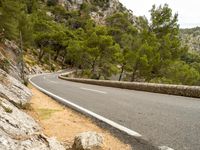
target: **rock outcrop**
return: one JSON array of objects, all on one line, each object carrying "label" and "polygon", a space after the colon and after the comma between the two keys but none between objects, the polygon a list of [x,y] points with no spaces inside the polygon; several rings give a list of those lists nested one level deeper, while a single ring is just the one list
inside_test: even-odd
[{"label": "rock outcrop", "polygon": [[14,104],[21,105],[25,104],[30,100],[31,94],[30,90],[19,81],[13,77],[7,74],[5,71],[1,70],[0,71],[0,95],[1,97],[6,99],[10,102]]},{"label": "rock outcrop", "polygon": [[70,10],[76,10],[80,9],[81,5],[83,4],[84,0],[58,0],[58,3],[63,6],[65,6],[68,10],[72,11]]},{"label": "rock outcrop", "polygon": [[200,53],[200,43],[199,45],[200,41],[200,27],[194,27],[196,28],[185,29],[181,29],[180,32],[181,42],[183,46],[187,46],[189,49],[189,51],[194,52]]},{"label": "rock outcrop", "polygon": [[129,15],[129,17],[133,24],[136,24],[137,20],[137,17],[133,15],[133,13],[132,11],[125,8],[119,1],[120,0],[104,0],[100,1],[92,0],[58,0],[58,3],[64,7],[68,10],[70,11],[74,11],[80,10],[83,3],[85,3],[89,5],[92,5],[90,6],[94,8],[92,10],[91,8],[89,15],[90,13],[91,18],[98,24],[103,25],[105,24],[105,21],[108,16],[110,16],[116,12],[121,12],[130,14]]},{"label": "rock outcrop", "polygon": [[5,67],[5,68],[7,72],[8,73],[12,76],[19,80],[21,80],[20,75],[20,64],[18,63],[19,61],[20,50],[17,45],[13,41],[5,40],[4,43],[1,44],[0,49],[0,68],[3,69],[2,67],[6,64],[3,64],[3,62],[7,64]]},{"label": "rock outcrop", "polygon": [[54,138],[49,138],[45,136],[41,133],[40,126],[28,115],[20,109],[22,107],[28,103],[31,97],[31,93],[29,89],[22,84],[17,80],[9,75],[4,71],[0,69],[0,149],[5,150],[33,150],[31,149],[38,150],[64,150],[65,148]]}]

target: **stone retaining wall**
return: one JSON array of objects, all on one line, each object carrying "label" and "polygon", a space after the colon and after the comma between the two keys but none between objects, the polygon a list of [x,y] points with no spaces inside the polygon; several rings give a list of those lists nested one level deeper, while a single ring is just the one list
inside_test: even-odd
[{"label": "stone retaining wall", "polygon": [[190,97],[200,98],[200,87],[198,86],[189,86],[179,85],[161,84],[150,83],[132,82],[124,82],[105,80],[100,80],[86,79],[74,78],[64,77],[64,73],[63,75],[60,75],[59,78],[70,81],[82,83],[98,85],[103,86],[119,88],[126,89],[144,91],[158,93],[176,95]]}]

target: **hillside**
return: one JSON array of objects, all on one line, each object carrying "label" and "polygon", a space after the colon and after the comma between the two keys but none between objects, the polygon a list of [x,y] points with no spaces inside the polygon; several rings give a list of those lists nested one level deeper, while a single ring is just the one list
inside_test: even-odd
[{"label": "hillside", "polygon": [[[58,0],[58,4],[64,7],[66,10],[71,11],[78,11],[82,9],[87,9],[88,12],[90,16],[95,22],[96,23],[102,25],[106,23],[106,18],[112,15],[117,12],[128,13],[129,17],[132,22],[132,23],[136,24],[137,18],[137,17],[132,14],[131,10],[126,9],[119,1],[120,0],[70,0],[72,1],[66,0]],[[48,0],[47,1],[48,3]]]},{"label": "hillside", "polygon": [[195,27],[197,28],[185,29],[181,29],[181,39],[182,37],[183,44],[189,46],[189,49],[192,51],[200,53],[200,27]]},{"label": "hillside", "polygon": [[[21,65],[24,59],[26,68],[31,68],[38,66],[46,70],[53,71],[71,67],[81,71],[76,74],[83,78],[104,79],[108,80],[112,76],[117,76],[118,80],[131,81],[165,83],[175,84],[198,85],[200,80],[199,61],[199,55],[195,53],[195,57],[182,45],[179,33],[178,19],[177,15],[172,13],[172,11],[167,4],[158,7],[153,6],[150,12],[151,16],[151,20],[149,23],[145,17],[136,17],[131,11],[126,9],[118,0],[25,0],[15,1],[13,0],[0,0],[0,39],[4,44],[6,39],[14,41],[21,49],[19,57],[23,55],[23,59],[18,59]],[[6,68],[4,65],[2,68]]]}]

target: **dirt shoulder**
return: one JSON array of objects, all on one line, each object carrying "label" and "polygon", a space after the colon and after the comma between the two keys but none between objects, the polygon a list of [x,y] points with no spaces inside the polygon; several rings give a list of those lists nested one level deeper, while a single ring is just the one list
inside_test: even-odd
[{"label": "dirt shoulder", "polygon": [[76,135],[80,133],[90,131],[94,131],[103,135],[104,139],[104,150],[129,150],[132,148],[128,145],[123,143],[118,139],[112,135],[107,131],[97,126],[92,120],[85,116],[76,112],[75,111],[60,104],[51,98],[42,93],[32,86],[30,84],[29,88],[32,90],[33,96],[31,100],[31,109],[26,111],[30,115],[39,123],[43,130],[44,134],[51,137],[53,136],[55,137],[59,140],[67,145],[71,145],[73,144],[73,140]]}]

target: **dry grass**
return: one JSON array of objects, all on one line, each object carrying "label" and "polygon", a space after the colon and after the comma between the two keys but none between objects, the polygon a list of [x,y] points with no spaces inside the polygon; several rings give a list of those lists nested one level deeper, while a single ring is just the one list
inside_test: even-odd
[{"label": "dry grass", "polygon": [[52,136],[57,137],[60,141],[65,143],[67,145],[71,145],[73,144],[73,140],[76,135],[83,132],[90,131],[94,131],[103,135],[104,139],[104,150],[131,150],[130,146],[123,143],[120,140],[113,136],[107,131],[99,127],[93,123],[93,121],[83,115],[80,114],[60,104],[53,100],[49,97],[35,89],[34,87],[30,86],[29,87],[31,88],[33,95],[33,99],[32,97],[31,104],[32,110],[27,111],[32,117],[36,119],[43,129],[43,132],[48,136]]}]

